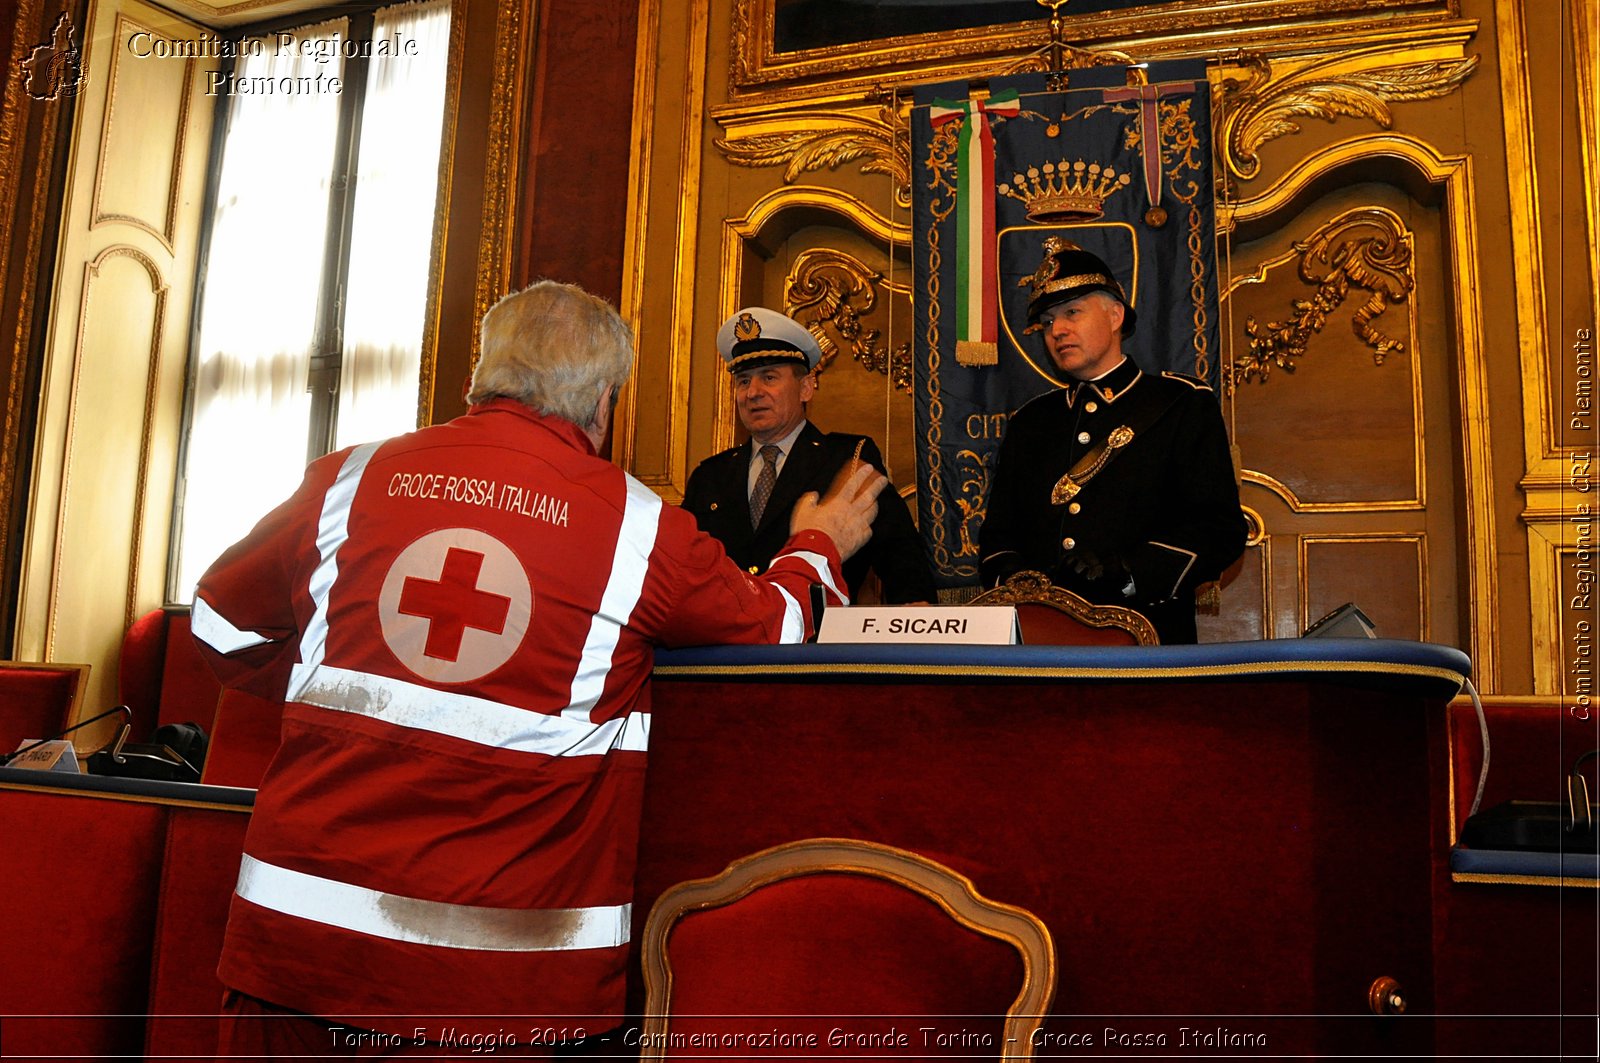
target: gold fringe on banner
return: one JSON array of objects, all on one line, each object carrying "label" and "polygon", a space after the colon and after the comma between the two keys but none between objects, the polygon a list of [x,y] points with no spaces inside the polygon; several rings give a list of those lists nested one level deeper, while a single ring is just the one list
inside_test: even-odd
[{"label": "gold fringe on banner", "polygon": [[955,354],[958,364],[969,367],[993,366],[998,364],[998,345],[994,343],[975,341],[957,341]]}]

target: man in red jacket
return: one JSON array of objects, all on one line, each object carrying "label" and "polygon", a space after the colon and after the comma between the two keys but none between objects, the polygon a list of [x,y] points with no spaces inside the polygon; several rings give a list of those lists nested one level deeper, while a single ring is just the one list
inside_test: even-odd
[{"label": "man in red jacket", "polygon": [[[650,722],[649,674],[655,645],[800,642],[812,631],[811,586],[822,585],[826,602],[844,603],[841,563],[867,539],[884,478],[865,465],[841,492],[797,506],[790,540],[761,578],[743,573],[688,515],[597,455],[634,359],[630,331],[609,304],[572,287],[547,281],[505,298],[486,314],[468,414],[445,424],[332,454],[311,464],[300,488],[219,559],[199,582],[191,626],[222,681],[285,702],[281,746],[258,792],[218,973],[229,990],[222,1054],[413,1047],[431,1053],[478,1038],[563,1040],[615,1026],[622,1012],[636,839]],[[548,1022],[508,1024],[514,1015],[552,1016]]]}]

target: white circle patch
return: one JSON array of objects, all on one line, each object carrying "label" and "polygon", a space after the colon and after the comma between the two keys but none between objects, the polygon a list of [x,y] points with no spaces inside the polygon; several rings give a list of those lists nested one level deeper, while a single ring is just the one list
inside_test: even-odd
[{"label": "white circle patch", "polygon": [[431,681],[447,683],[469,682],[493,671],[509,660],[523,642],[532,613],[533,594],[529,578],[515,554],[502,542],[481,530],[458,528],[435,531],[412,542],[394,561],[385,579],[378,601],[382,637],[404,667]]}]

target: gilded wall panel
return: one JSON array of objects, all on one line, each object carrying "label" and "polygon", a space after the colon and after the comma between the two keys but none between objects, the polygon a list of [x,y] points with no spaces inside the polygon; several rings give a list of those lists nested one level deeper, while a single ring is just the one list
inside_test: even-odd
[{"label": "gilded wall panel", "polygon": [[1564,519],[1536,521],[1530,527],[1531,548],[1529,561],[1538,585],[1550,588],[1550,593],[1537,601],[1533,619],[1536,668],[1534,678],[1534,693],[1570,697],[1579,708],[1590,710],[1596,690],[1595,679],[1600,652],[1596,647],[1596,633],[1600,626],[1600,600],[1597,596],[1597,577],[1600,573],[1600,509],[1592,490],[1570,504]]},{"label": "gilded wall panel", "polygon": [[797,232],[782,256],[771,263],[789,262],[788,268],[768,270],[763,302],[778,296],[776,304],[818,336],[824,357],[810,414],[819,426],[832,431],[851,431],[871,435],[882,448],[891,478],[898,488],[913,489],[916,480],[910,388],[910,353],[909,338],[911,308],[909,287],[902,276],[897,279],[884,249],[850,231],[810,226]]},{"label": "gilded wall panel", "polygon": [[[1421,536],[1427,545],[1430,638],[1471,648],[1480,684],[1490,690],[1497,674],[1500,607],[1497,600],[1493,466],[1489,443],[1487,369],[1481,336],[1475,209],[1469,160],[1442,155],[1420,140],[1390,135],[1354,138],[1310,155],[1231,213],[1232,286],[1224,316],[1233,337],[1235,437],[1241,449],[1246,505],[1258,506],[1274,535]],[[1258,310],[1266,285],[1253,281],[1266,263],[1308,260],[1312,269],[1294,269],[1300,303],[1315,308],[1335,259],[1347,264],[1348,288],[1317,329],[1262,329],[1261,323],[1284,319],[1283,291]],[[1317,616],[1303,571],[1292,581],[1277,573],[1276,634],[1295,635]],[[1251,317],[1275,349],[1289,350],[1302,334],[1305,354],[1289,358],[1296,371],[1251,359]],[[1317,389],[1299,382],[1315,361],[1320,366]],[[1354,583],[1340,600],[1367,606]],[[1287,382],[1291,389],[1282,408],[1272,390]],[[1282,267],[1265,272],[1286,281],[1290,274]],[[1332,570],[1322,593],[1334,597]],[[1298,442],[1308,430],[1313,448]]]},{"label": "gilded wall panel", "polygon": [[[891,249],[904,247],[905,232],[867,202],[844,192],[796,183],[774,189],[758,199],[745,216],[725,221],[721,228],[722,254],[716,325],[741,306],[759,304],[788,312],[816,335],[824,353],[810,415],[823,430],[868,433],[880,443],[896,486],[909,489],[916,482],[911,431],[912,406],[906,384],[910,335],[909,268],[902,252],[891,259]],[[731,384],[714,344],[715,325],[694,352],[694,379],[714,382],[707,390],[713,431],[706,453],[718,452],[743,438],[733,407]],[[747,170],[731,174],[736,184],[757,181]]]},{"label": "gilded wall panel", "polygon": [[[1513,690],[1528,682],[1529,639],[1513,485],[1521,426],[1514,358],[1519,330],[1509,313],[1522,252],[1503,227],[1508,195],[1498,124],[1507,92],[1496,47],[1478,29],[1523,0],[1470,0],[1227,4],[1177,0],[1121,13],[1066,18],[1061,45],[1123,52],[1137,59],[1213,56],[1223,190],[1218,212],[1226,359],[1243,368],[1223,406],[1242,453],[1244,504],[1258,515],[1253,543],[1226,581],[1219,614],[1200,619],[1204,639],[1289,637],[1342,601],[1356,600],[1389,634],[1430,637],[1468,650],[1480,689],[1501,690],[1502,647],[1510,647]],[[824,425],[884,435],[899,479],[896,440],[911,404],[875,366],[909,340],[909,305],[898,296],[906,245],[904,117],[911,85],[1038,67],[1050,37],[1046,20],[786,50],[774,38],[775,0],[708,0],[704,39],[692,17],[647,2],[641,20],[640,80],[657,115],[686,115],[641,134],[629,260],[641,328],[641,381],[682,409],[683,449],[674,451],[667,425],[641,421],[629,438],[630,462],[668,497],[695,461],[738,438],[725,376],[711,353],[716,325],[737,306],[758,301],[810,315],[834,347],[814,413]],[[832,290],[816,278],[825,257],[836,256]],[[858,336],[876,332],[859,359],[841,320]],[[848,351],[854,376],[838,376]]]},{"label": "gilded wall panel", "polygon": [[1524,460],[1520,481],[1532,623],[1533,688],[1538,694],[1577,694],[1579,655],[1588,659],[1593,626],[1600,618],[1594,598],[1583,592],[1583,572],[1592,573],[1595,460],[1600,431],[1596,426],[1596,304],[1600,297],[1600,248],[1596,248],[1600,162],[1596,140],[1596,9],[1590,0],[1540,3],[1527,0],[1497,0],[1494,19],[1509,170],[1510,225],[1507,242],[1516,262],[1512,289],[1520,354]]},{"label": "gilded wall panel", "polygon": [[1301,630],[1346,602],[1355,602],[1372,621],[1380,637],[1425,640],[1432,639],[1427,578],[1427,544],[1423,535],[1386,534],[1367,536],[1307,536],[1300,538],[1300,625]]},{"label": "gilded wall panel", "polygon": [[[94,192],[94,225],[131,224],[147,230],[171,251],[181,191],[178,177],[183,171],[183,153],[188,145],[192,83],[199,69],[195,60],[171,58],[172,38],[128,18],[118,17],[115,39],[126,43],[112,52],[109,97],[104,123],[104,138]],[[143,116],[139,125],[117,121],[118,109]]]},{"label": "gilded wall panel", "polygon": [[[1235,409],[1235,439],[1245,465],[1260,482],[1278,491],[1295,510],[1423,508],[1427,501],[1422,414],[1423,373],[1419,358],[1414,237],[1401,211],[1412,213],[1402,194],[1379,185],[1349,186],[1315,203],[1266,240],[1233,245],[1234,278],[1229,295],[1235,357],[1231,364]],[[1434,260],[1424,266],[1440,273],[1445,264]],[[1442,336],[1434,336],[1433,351],[1442,348]],[[1291,237],[1287,250],[1272,250]],[[1398,208],[1371,205],[1388,200]]]},{"label": "gilded wall panel", "polygon": [[1243,556],[1223,575],[1221,600],[1216,612],[1201,611],[1197,618],[1198,635],[1202,642],[1247,641],[1274,637],[1273,537],[1261,533],[1261,517],[1251,511],[1253,534]]}]

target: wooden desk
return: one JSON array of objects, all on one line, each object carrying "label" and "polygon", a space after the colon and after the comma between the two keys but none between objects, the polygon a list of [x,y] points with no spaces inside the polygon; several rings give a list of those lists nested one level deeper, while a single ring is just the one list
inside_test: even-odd
[{"label": "wooden desk", "polygon": [[[1221,1036],[1241,1054],[1411,1054],[1431,1050],[1433,995],[1430,882],[1449,852],[1442,808],[1430,830],[1430,794],[1444,794],[1443,710],[1470,667],[1453,649],[1381,640],[1286,640],[1188,647],[1004,647],[979,650],[843,647],[729,648],[659,654],[635,913],[635,941],[653,899],[675,882],[714,874],[735,857],[799,837],[834,836],[872,839],[923,853],[968,874],[987,896],[1035,911],[1053,931],[1060,967],[1051,1052],[1119,1051],[1111,1036],[1164,1037],[1167,1052],[1195,1050],[1193,1040]],[[1402,983],[1411,1015],[1381,1018],[1368,1011],[1368,987],[1384,975]]]}]

